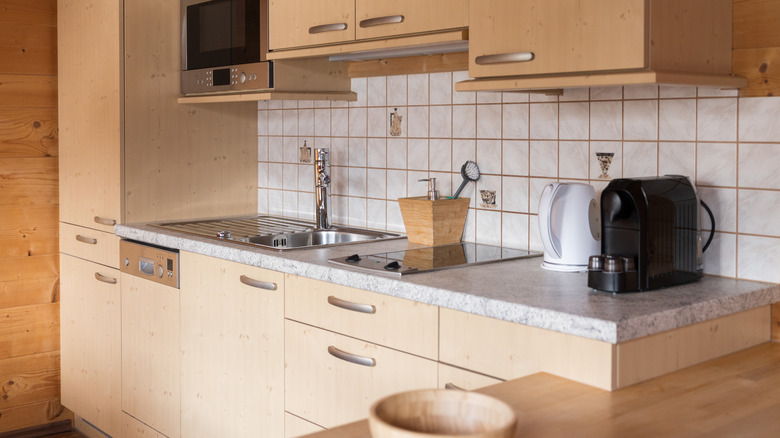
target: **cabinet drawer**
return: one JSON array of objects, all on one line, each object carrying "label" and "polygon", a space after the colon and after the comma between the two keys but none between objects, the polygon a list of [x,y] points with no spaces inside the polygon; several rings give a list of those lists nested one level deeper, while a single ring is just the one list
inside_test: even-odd
[{"label": "cabinet drawer", "polygon": [[470,391],[502,382],[503,380],[455,367],[440,363],[438,367],[438,387],[441,389],[460,389]]},{"label": "cabinet drawer", "polygon": [[438,307],[357,289],[287,274],[286,280],[287,290],[285,296],[285,314],[287,318],[335,331],[343,334],[432,359],[438,359]]},{"label": "cabinet drawer", "polygon": [[269,0],[269,49],[273,50],[353,41],[355,37],[354,6],[354,0],[332,0],[325,2],[317,0]]},{"label": "cabinet drawer", "polygon": [[356,16],[356,39],[364,39],[397,36],[408,34],[431,32],[448,29],[464,28],[468,26],[468,0],[397,0],[390,2],[380,2],[373,0],[356,0],[355,4]]},{"label": "cabinet drawer", "polygon": [[[285,408],[291,413],[327,428],[366,417],[371,404],[379,398],[395,393],[414,389],[433,388],[437,385],[437,363],[432,361],[288,320],[285,324],[286,371],[285,376]],[[355,355],[370,363],[359,364],[348,361]]]},{"label": "cabinet drawer", "polygon": [[60,233],[59,240],[61,252],[118,269],[119,267],[119,244],[120,238],[112,233],[100,231],[88,228],[60,222]]}]

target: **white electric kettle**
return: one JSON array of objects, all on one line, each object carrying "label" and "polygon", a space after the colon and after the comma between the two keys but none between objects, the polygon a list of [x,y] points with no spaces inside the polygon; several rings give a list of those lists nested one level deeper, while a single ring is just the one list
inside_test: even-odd
[{"label": "white electric kettle", "polygon": [[544,248],[544,254],[542,267],[550,270],[574,272],[587,270],[589,257],[600,253],[601,226],[600,221],[600,212],[595,197],[595,189],[592,185],[577,183],[556,183],[547,184],[542,192],[538,211],[539,227]]}]

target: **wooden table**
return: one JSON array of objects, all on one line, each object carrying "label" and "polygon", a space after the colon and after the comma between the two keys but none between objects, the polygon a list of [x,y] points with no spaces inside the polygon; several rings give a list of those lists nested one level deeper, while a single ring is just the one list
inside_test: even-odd
[{"label": "wooden table", "polygon": [[[780,343],[769,342],[764,344],[612,392],[601,390],[544,373],[540,373],[487,387],[477,391],[503,400],[515,409],[519,417],[516,437],[736,437],[780,437]],[[307,436],[311,438],[370,438],[367,420],[364,420]]]}]

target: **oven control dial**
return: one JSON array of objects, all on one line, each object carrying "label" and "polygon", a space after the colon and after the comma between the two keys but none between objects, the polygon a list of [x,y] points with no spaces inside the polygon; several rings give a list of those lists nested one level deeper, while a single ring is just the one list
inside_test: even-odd
[{"label": "oven control dial", "polygon": [[158,277],[162,278],[164,273],[164,269],[163,269],[162,265],[157,265],[156,272]]}]

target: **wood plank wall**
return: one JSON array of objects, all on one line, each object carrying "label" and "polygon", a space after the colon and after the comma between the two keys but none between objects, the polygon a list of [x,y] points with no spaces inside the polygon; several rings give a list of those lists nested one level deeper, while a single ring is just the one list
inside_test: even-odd
[{"label": "wood plank wall", "polygon": [[749,82],[748,87],[740,91],[741,97],[780,96],[780,32],[777,27],[780,22],[780,0],[734,0],[733,39],[733,73],[747,78]]},{"label": "wood plank wall", "polygon": [[0,0],[0,433],[61,419],[69,415],[59,403],[59,373],[58,224],[58,176],[56,0]]}]

